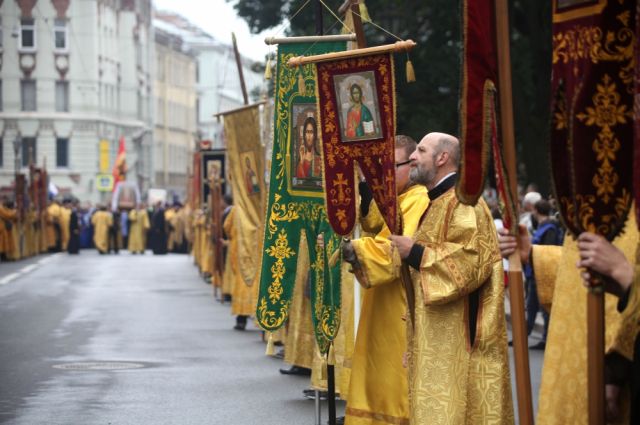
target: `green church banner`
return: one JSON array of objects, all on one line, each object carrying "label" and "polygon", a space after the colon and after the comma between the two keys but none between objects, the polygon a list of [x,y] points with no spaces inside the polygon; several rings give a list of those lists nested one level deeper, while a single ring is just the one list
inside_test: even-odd
[{"label": "green church banner", "polygon": [[[275,91],[274,135],[269,192],[266,214],[260,282],[256,315],[259,324],[264,330],[275,331],[285,324],[292,299],[296,273],[297,256],[300,251],[301,233],[305,231],[312,272],[310,276],[310,294],[312,306],[312,320],[317,341],[321,354],[327,352],[337,332],[340,322],[340,268],[339,253],[340,237],[333,232],[328,222],[324,201],[321,139],[317,123],[318,113],[316,103],[316,77],[313,65],[290,68],[285,63],[294,56],[319,54],[345,50],[346,42],[321,42],[312,43],[281,44],[278,49]],[[322,233],[324,241],[323,249],[317,243],[317,237]]]}]

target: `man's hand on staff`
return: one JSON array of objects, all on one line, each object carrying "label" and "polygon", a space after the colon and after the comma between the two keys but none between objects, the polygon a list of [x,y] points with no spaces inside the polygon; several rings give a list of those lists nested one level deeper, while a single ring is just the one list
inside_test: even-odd
[{"label": "man's hand on staff", "polygon": [[402,259],[406,259],[409,255],[414,244],[414,240],[411,238],[406,236],[392,235],[387,238],[391,241],[392,250],[397,248],[399,254]]},{"label": "man's hand on staff", "polygon": [[580,260],[575,264],[579,268],[586,269],[580,273],[586,287],[591,287],[594,281],[592,273],[595,272],[605,277],[604,282],[606,291],[615,295],[621,297],[627,292],[633,281],[634,275],[634,268],[621,251],[603,237],[589,232],[582,232],[578,238],[578,245]]},{"label": "man's hand on staff", "polygon": [[[514,253],[518,247],[516,237],[510,234],[508,229],[504,228],[498,230],[498,240],[501,256],[506,259]],[[527,264],[531,253],[532,245],[526,226],[520,224],[518,228],[521,244],[519,248],[519,253],[522,264]]]}]

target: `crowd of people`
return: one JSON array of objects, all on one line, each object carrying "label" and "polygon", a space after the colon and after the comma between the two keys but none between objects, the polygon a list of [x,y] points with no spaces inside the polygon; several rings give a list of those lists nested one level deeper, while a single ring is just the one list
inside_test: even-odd
[{"label": "crowd of people", "polygon": [[43,253],[67,252],[71,254],[79,254],[81,249],[95,249],[101,254],[118,253],[122,250],[127,250],[132,254],[144,254],[149,248],[154,254],[179,253],[188,253],[191,245],[192,235],[189,221],[191,217],[190,209],[177,202],[167,206],[159,202],[149,209],[143,203],[132,209],[122,208],[113,211],[107,208],[107,204],[99,203],[94,206],[90,203],[81,203],[72,196],[63,197],[58,196],[52,198],[43,214],[39,215],[32,211],[21,214],[11,199],[4,197],[0,203],[0,261],[13,261]]},{"label": "crowd of people", "polygon": [[[361,237],[343,241],[340,248],[343,260],[341,326],[328,358],[318,354],[311,317],[309,259],[304,250],[306,235],[302,236],[288,323],[277,332],[264,334],[268,354],[281,357],[290,367],[280,369],[281,374],[310,376],[310,386],[304,397],[327,396],[326,363],[331,362],[336,366],[336,391],[346,402],[346,416],[338,421],[353,425],[448,423],[514,423],[505,306],[505,260],[517,250],[525,269],[527,331],[532,333],[539,313],[543,317],[542,338],[530,348],[545,351],[537,417],[539,423],[587,423],[587,332],[585,287],[595,282],[587,269],[601,274],[611,295],[606,310],[607,413],[609,422],[635,423],[639,403],[629,404],[629,395],[638,402],[638,325],[638,296],[634,284],[638,230],[632,213],[626,231],[612,244],[594,234],[584,233],[576,240],[565,236],[553,198],[544,198],[533,184],[522,191],[518,230],[522,244],[502,224],[495,190],[487,189],[475,207],[459,202],[455,190],[460,157],[460,144],[454,136],[430,132],[417,143],[408,136],[396,136],[396,185],[403,230],[401,236],[390,233],[365,181],[359,185]],[[213,284],[220,302],[230,302],[235,331],[244,331],[256,310],[258,286],[254,276],[247,276],[239,258],[242,244],[256,245],[256,235],[243,232],[243,212],[227,194],[219,205],[222,228],[217,230],[215,216],[207,207],[193,210],[177,204],[165,209],[160,203],[147,210],[143,204],[129,211],[109,212],[104,205],[80,208],[77,202],[54,200],[48,208],[42,234],[47,250],[76,252],[91,242],[102,255],[126,247],[132,254],[143,253],[148,246],[156,253],[190,252],[205,282]],[[15,259],[17,214],[6,199],[0,207],[0,251],[5,259]],[[354,337],[354,304],[360,303],[359,325]],[[362,285],[362,299],[353,296],[353,284]],[[318,249],[325,249],[322,235],[316,241]],[[280,351],[271,351],[270,343],[281,346]]]}]

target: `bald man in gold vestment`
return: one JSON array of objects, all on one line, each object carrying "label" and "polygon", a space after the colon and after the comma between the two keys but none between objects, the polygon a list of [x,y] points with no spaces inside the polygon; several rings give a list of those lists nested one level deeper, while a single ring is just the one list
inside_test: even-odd
[{"label": "bald man in gold vestment", "polygon": [[[363,293],[360,319],[353,357],[349,394],[347,401],[345,425],[370,425],[409,424],[409,399],[407,373],[401,361],[407,345],[405,323],[402,319],[407,309],[404,290],[399,270],[391,261],[391,251],[388,237],[391,233],[385,224],[375,237],[364,237],[343,245],[344,259],[352,263],[354,272],[360,284],[367,288]],[[404,235],[413,235],[429,202],[426,188],[421,185],[411,185],[409,177],[409,155],[415,150],[416,142],[407,136],[396,136],[395,147],[396,173],[396,185],[403,222]]]},{"label": "bald man in gold vestment", "polygon": [[489,210],[482,199],[474,206],[463,205],[458,201],[454,190],[459,159],[459,142],[454,137],[440,133],[430,133],[423,138],[413,154],[411,176],[415,182],[426,185],[431,203],[413,238],[391,235],[394,257],[400,257],[411,267],[411,279],[407,282],[408,318],[408,343],[410,424],[513,424],[514,420],[511,394],[504,307],[503,269],[494,225]]}]

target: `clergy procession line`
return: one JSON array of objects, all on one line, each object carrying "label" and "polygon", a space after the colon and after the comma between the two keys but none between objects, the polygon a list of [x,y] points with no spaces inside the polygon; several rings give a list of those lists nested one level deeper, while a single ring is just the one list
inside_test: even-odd
[{"label": "clergy procession line", "polygon": [[[213,299],[230,303],[234,329],[242,333],[251,319],[263,330],[266,355],[281,357],[291,367],[280,373],[310,376],[307,398],[320,394],[329,401],[329,425],[514,424],[523,424],[583,425],[640,424],[640,301],[639,288],[640,114],[637,103],[640,80],[637,39],[640,28],[640,9],[635,0],[554,1],[550,151],[554,195],[544,200],[533,184],[523,190],[518,183],[512,100],[508,5],[506,0],[463,0],[459,120],[460,136],[430,131],[419,140],[397,134],[395,52],[408,53],[418,45],[410,39],[366,49],[359,2],[347,1],[342,24],[349,34],[311,37],[269,38],[267,44],[277,44],[273,77],[270,53],[264,78],[274,78],[274,99],[250,104],[244,89],[245,105],[216,115],[224,125],[224,149],[212,149],[212,141],[202,140],[193,156],[185,207],[155,203],[149,211],[142,204],[128,211],[108,211],[106,206],[80,208],[72,198],[46,206],[46,169],[30,168],[31,186],[15,184],[18,213],[6,199],[0,209],[0,252],[3,262],[47,251],[78,252],[79,247],[92,245],[103,254],[128,246],[130,253],[191,253],[204,281],[212,286]],[[544,318],[543,338],[531,347],[545,352],[537,413],[533,411],[528,340],[539,312]],[[334,394],[346,401],[345,417],[336,419]],[[116,167],[118,184],[126,180],[123,156]],[[406,61],[406,82],[416,81],[411,60]],[[511,312],[509,341],[504,301],[508,295]],[[514,368],[510,369],[508,345],[513,345]],[[27,209],[26,192],[35,204]],[[330,7],[318,0],[318,11]]]}]

